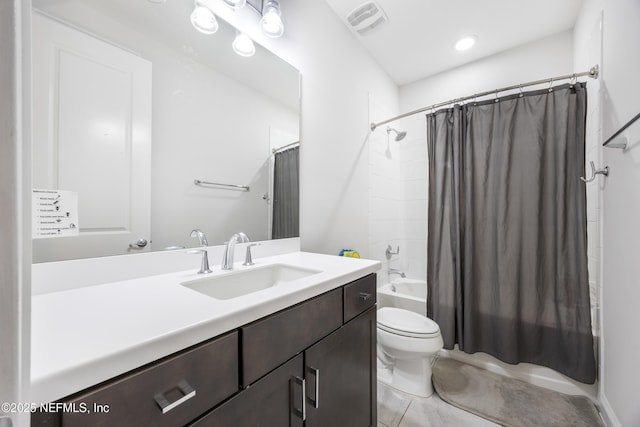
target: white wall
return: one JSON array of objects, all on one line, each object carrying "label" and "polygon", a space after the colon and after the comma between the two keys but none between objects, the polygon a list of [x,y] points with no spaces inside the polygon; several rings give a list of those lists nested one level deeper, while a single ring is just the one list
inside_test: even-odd
[{"label": "white wall", "polygon": [[[624,133],[630,144],[626,151],[607,148],[594,150],[594,157],[601,156],[601,164],[610,166],[610,177],[601,180],[597,189],[601,202],[602,231],[598,234],[602,237],[601,248],[602,342],[601,347],[600,400],[612,426],[640,426],[640,408],[637,403],[636,387],[640,382],[640,370],[637,362],[640,358],[640,343],[632,333],[640,322],[640,312],[637,305],[640,298],[638,257],[640,253],[640,191],[640,124],[635,124]],[[601,107],[601,138],[606,139],[640,111],[637,101],[640,97],[640,89],[634,82],[640,62],[640,26],[640,4],[635,0],[585,0],[575,30],[576,62],[596,53],[589,36],[601,13],[603,17],[602,39]]]},{"label": "white wall", "polygon": [[337,255],[341,248],[354,248],[364,257],[369,257],[368,241],[369,133],[368,101],[370,93],[391,112],[397,111],[397,87],[357,42],[354,37],[323,0],[282,0],[281,5],[286,32],[282,39],[266,39],[257,29],[257,18],[248,12],[234,14],[214,3],[211,7],[222,17],[245,31],[256,40],[287,60],[302,72],[301,170],[301,244],[303,250]]}]

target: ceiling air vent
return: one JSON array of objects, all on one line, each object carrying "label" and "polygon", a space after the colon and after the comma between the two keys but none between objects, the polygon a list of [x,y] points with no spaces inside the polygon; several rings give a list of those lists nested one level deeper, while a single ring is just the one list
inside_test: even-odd
[{"label": "ceiling air vent", "polygon": [[387,17],[383,10],[375,2],[371,1],[363,4],[355,9],[347,16],[347,20],[351,27],[359,34],[364,35],[388,21]]}]

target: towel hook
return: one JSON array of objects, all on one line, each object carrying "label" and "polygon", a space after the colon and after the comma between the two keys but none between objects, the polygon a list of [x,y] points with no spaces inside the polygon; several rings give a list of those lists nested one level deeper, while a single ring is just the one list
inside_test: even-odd
[{"label": "towel hook", "polygon": [[590,164],[592,172],[591,177],[587,179],[584,177],[580,177],[580,179],[586,183],[588,183],[594,181],[596,177],[596,175],[601,174],[605,176],[608,176],[609,172],[609,168],[610,167],[606,166],[602,169],[600,169],[596,170],[595,165],[593,161],[590,161]]}]

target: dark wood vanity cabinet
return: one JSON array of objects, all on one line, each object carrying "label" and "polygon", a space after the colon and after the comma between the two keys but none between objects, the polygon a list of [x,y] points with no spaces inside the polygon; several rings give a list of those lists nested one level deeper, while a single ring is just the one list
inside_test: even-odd
[{"label": "dark wood vanity cabinet", "polygon": [[304,352],[307,404],[305,425],[310,427],[343,426],[363,427],[376,425],[376,355],[375,351],[376,335],[376,310],[374,306]]},{"label": "dark wood vanity cabinet", "polygon": [[66,399],[61,402],[83,404],[93,408],[94,404],[109,406],[109,413],[71,414],[64,412],[60,415],[36,414],[32,415],[32,425],[71,426],[179,426],[183,425],[225,427],[373,426],[377,424],[376,403],[376,275],[372,274],[244,326],[236,330]]},{"label": "dark wood vanity cabinet", "polygon": [[[264,427],[309,426],[321,427],[334,426],[364,427],[377,425],[375,275],[370,275],[349,284],[240,328],[244,390],[194,423],[198,427]],[[281,365],[282,358],[290,360]],[[262,376],[255,383],[250,380]]]}]

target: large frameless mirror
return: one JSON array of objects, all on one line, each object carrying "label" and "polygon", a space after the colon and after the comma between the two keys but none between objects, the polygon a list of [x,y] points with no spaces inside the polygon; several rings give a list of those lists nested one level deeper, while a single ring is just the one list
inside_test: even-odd
[{"label": "large frameless mirror", "polygon": [[[204,232],[210,245],[223,243],[234,233],[242,231],[253,240],[298,236],[298,163],[300,110],[299,71],[258,44],[254,56],[242,58],[231,48],[238,31],[218,17],[219,29],[209,36],[195,30],[190,18],[195,4],[189,1],[73,0],[33,0],[33,188],[52,192],[63,199],[69,194],[77,198],[78,230],[56,230],[55,222],[33,240],[34,262],[52,261],[192,247],[200,243],[191,233],[195,228]],[[42,227],[41,217],[33,226]]]}]

